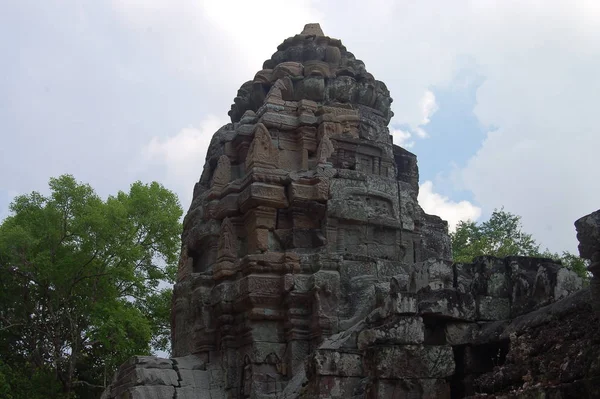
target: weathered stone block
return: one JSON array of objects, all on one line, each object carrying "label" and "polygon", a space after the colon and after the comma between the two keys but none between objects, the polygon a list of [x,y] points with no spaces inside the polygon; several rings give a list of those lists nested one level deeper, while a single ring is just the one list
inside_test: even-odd
[{"label": "weathered stone block", "polygon": [[375,328],[368,329],[361,331],[358,335],[357,345],[361,350],[373,345],[391,345],[420,344],[424,342],[424,325],[421,317],[413,316],[405,316],[397,318],[390,322]]},{"label": "weathered stone block", "polygon": [[286,150],[281,150],[280,153],[279,167],[283,170],[288,171],[294,171],[302,169],[302,152],[299,150],[292,150],[294,151]]},{"label": "weathered stone block", "polygon": [[429,271],[424,262],[418,262],[410,265],[410,274],[409,285],[408,290],[413,293],[419,292],[422,289],[429,286]]},{"label": "weathered stone block", "polygon": [[172,399],[176,389],[172,386],[136,386],[129,389],[129,395],[126,397],[129,399]]},{"label": "weathered stone block", "polygon": [[284,358],[286,347],[286,343],[265,342],[255,341],[251,346],[245,349],[240,349],[239,353],[248,354],[250,359],[253,363],[263,363],[278,362]]},{"label": "weathered stone block", "polygon": [[121,368],[125,367],[132,366],[149,369],[153,368],[164,369],[172,369],[174,363],[169,359],[164,358],[160,358],[153,356],[134,356],[121,366]]},{"label": "weathered stone block", "polygon": [[492,256],[480,256],[475,258],[472,264],[462,266],[464,271],[468,274],[468,278],[470,278],[469,291],[476,295],[499,297],[506,298],[510,296],[510,284],[504,259],[497,258]]},{"label": "weathered stone block", "polygon": [[345,399],[355,397],[355,392],[361,388],[363,383],[363,378],[359,377],[352,377],[340,378],[337,376],[324,375],[326,376],[316,376],[310,380],[310,382],[304,391],[300,394],[299,398],[314,399]]},{"label": "weathered stone block", "polygon": [[327,94],[330,99],[334,99],[340,102],[345,103],[351,102],[355,94],[356,90],[356,81],[353,77],[347,76],[338,76],[337,78],[328,83],[327,90]]},{"label": "weathered stone block", "polygon": [[324,342],[320,345],[319,349],[328,350],[335,350],[346,351],[350,353],[355,353],[358,348],[357,343],[358,335],[365,327],[365,323],[361,321],[357,323],[351,327],[347,328],[341,333],[335,334],[324,340]]},{"label": "weathered stone block", "polygon": [[193,399],[204,398],[211,399],[210,390],[206,389],[197,388],[191,387],[185,386],[187,387],[175,388],[175,394],[177,399]]},{"label": "weathered stone block", "polygon": [[[223,370],[219,368],[215,368],[210,370],[210,386],[211,390],[215,390],[225,385],[225,376]],[[221,367],[221,365],[220,364],[215,362],[215,366],[217,367]]]},{"label": "weathered stone block", "polygon": [[445,379],[390,379],[392,380],[378,379],[372,386],[369,391],[369,398],[378,399],[403,399],[420,398],[451,399],[450,384]]},{"label": "weathered stone block", "polygon": [[406,230],[413,231],[415,227],[415,221],[417,218],[416,212],[418,208],[418,204],[416,198],[412,191],[407,190],[405,186],[407,184],[402,182],[398,182],[399,199],[400,215],[400,219],[402,223],[402,228]]},{"label": "weathered stone block", "polygon": [[[408,280],[408,270],[409,268],[407,264],[401,261],[387,260],[381,259],[377,261],[377,274],[380,279],[388,279],[394,276],[404,275]],[[404,290],[408,292],[408,289]]]},{"label": "weathered stone block", "polygon": [[177,373],[172,369],[150,368],[135,368],[135,374],[134,385],[166,385],[179,386]]},{"label": "weathered stone block", "polygon": [[252,323],[251,328],[251,332],[252,340],[256,342],[266,342],[279,343],[283,341],[283,328],[279,322],[273,321],[263,320],[261,321],[257,321]]},{"label": "weathered stone block", "polygon": [[362,377],[365,373],[363,365],[362,355],[355,353],[348,353],[332,350],[328,350],[318,349],[310,361],[316,373],[320,375],[328,375],[344,377]]},{"label": "weathered stone block", "polygon": [[458,320],[474,321],[476,316],[476,304],[471,294],[464,294],[452,289],[446,289],[433,291],[423,290],[417,294],[418,308],[419,315],[436,315]]},{"label": "weathered stone block", "polygon": [[210,399],[225,399],[226,397],[225,392],[221,389],[218,388],[214,389],[210,389],[209,391]]},{"label": "weathered stone block", "polygon": [[417,298],[415,294],[407,293],[397,293],[385,298],[383,306],[380,309],[380,315],[384,317],[384,318],[394,314],[397,315],[410,315],[418,313],[418,303]]},{"label": "weathered stone block", "polygon": [[298,88],[298,95],[302,96],[305,98],[315,101],[323,101],[325,93],[325,81],[322,76],[308,76],[299,83]]},{"label": "weathered stone block", "polygon": [[273,276],[256,274],[252,274],[238,280],[230,291],[234,295],[239,299],[247,300],[253,298],[265,298],[273,297],[277,298],[281,295],[283,287],[283,280],[278,276]]},{"label": "weathered stone block", "polygon": [[329,217],[335,217],[344,220],[360,221],[364,222],[368,222],[368,215],[367,210],[362,202],[358,201],[338,200],[329,200],[327,209]]},{"label": "weathered stone block", "polygon": [[472,264],[454,263],[453,266],[453,270],[455,278],[455,289],[462,293],[471,293],[472,275]]},{"label": "weathered stone block", "polygon": [[490,274],[487,289],[487,294],[490,296],[500,298],[509,298],[511,289],[510,284],[509,278],[506,272],[503,270]]},{"label": "weathered stone block", "polygon": [[450,322],[445,325],[444,330],[446,343],[453,346],[458,345],[463,345],[468,344],[472,342],[476,336],[480,328],[478,324],[474,323],[454,322]]},{"label": "weathered stone block", "polygon": [[455,366],[453,352],[451,346],[434,346],[409,345],[405,346],[373,347],[367,351],[369,358],[369,364],[376,378],[393,378],[397,379],[414,378],[444,378],[452,375],[455,370]]},{"label": "weathered stone block", "polygon": [[574,272],[565,268],[561,268],[557,273],[553,296],[555,301],[557,301],[568,296],[581,289],[583,285],[583,280]]},{"label": "weathered stone block", "polygon": [[312,76],[310,75],[325,77],[332,77],[329,64],[327,62],[316,60],[313,60],[305,62],[304,67],[304,76]]},{"label": "weathered stone block", "polygon": [[188,386],[193,388],[206,389],[206,390],[210,388],[210,372],[203,370],[198,370],[180,369],[178,372],[181,379],[179,386],[184,387]]},{"label": "weathered stone block", "polygon": [[290,340],[287,345],[285,354],[286,374],[291,375],[289,374],[295,375],[300,369],[304,370],[305,361],[308,357],[310,353],[310,345],[308,341],[302,340]]},{"label": "weathered stone block", "polygon": [[272,128],[286,130],[290,130],[300,127],[300,122],[297,116],[287,115],[283,113],[275,112],[265,112],[259,120],[262,123],[269,128]]},{"label": "weathered stone block", "polygon": [[477,308],[477,314],[476,318],[479,320],[504,320],[510,318],[510,302],[508,298],[498,298],[487,296],[479,296],[476,298]]},{"label": "weathered stone block", "polygon": [[290,201],[294,202],[303,201],[321,201],[323,202],[327,200],[329,195],[329,183],[327,179],[322,178],[311,183],[313,184],[305,184],[294,182],[291,183],[289,193]]},{"label": "weathered stone block", "polygon": [[297,62],[293,62],[283,62],[279,64],[273,69],[272,76],[272,80],[275,80],[289,76],[292,77],[299,77],[303,75],[304,68],[302,63]]},{"label": "weathered stone block", "polygon": [[339,177],[330,180],[330,191],[333,199],[344,199],[350,197],[354,192],[363,193],[367,193],[367,186],[366,179],[359,176],[350,176],[349,172],[345,178]]},{"label": "weathered stone block", "polygon": [[264,84],[268,84],[271,83],[272,79],[273,71],[272,69],[262,69],[256,73],[254,78],[253,81],[255,82],[259,82]]},{"label": "weathered stone block", "polygon": [[319,247],[324,246],[326,242],[325,238],[320,231],[313,229],[306,229],[296,228],[292,230],[292,244],[294,248],[315,248]]},{"label": "weathered stone block", "polygon": [[267,251],[269,248],[269,230],[265,229],[256,229],[250,233],[248,237],[248,253],[252,253],[263,252]]},{"label": "weathered stone block", "polygon": [[429,275],[428,280],[428,284],[431,289],[434,290],[444,289],[453,287],[454,277],[454,273],[452,263],[448,261],[430,259],[421,263],[423,267],[427,269]]},{"label": "weathered stone block", "polygon": [[175,397],[178,399],[192,399],[205,398],[209,399],[211,398],[209,389],[205,389],[197,388],[189,386],[184,386],[175,389],[176,392]]},{"label": "weathered stone block", "polygon": [[243,383],[243,395],[255,398],[271,398],[275,395],[282,392],[285,385],[280,376],[272,366],[268,365],[255,365],[250,367],[245,367],[245,372],[251,373],[249,376],[244,375],[245,380]]},{"label": "weathered stone block", "polygon": [[268,229],[274,229],[276,225],[277,210],[275,208],[271,208],[259,206],[259,207],[250,210],[246,213],[244,222],[246,226],[247,231],[252,231],[259,228]]},{"label": "weathered stone block", "polygon": [[254,207],[263,206],[277,208],[283,208],[288,205],[284,187],[280,186],[262,183],[252,183],[239,195],[238,200],[240,209],[244,212]]},{"label": "weathered stone block", "polygon": [[173,358],[171,360],[173,363],[173,367],[177,370],[183,370],[181,369],[190,370],[205,370],[208,358],[207,356],[193,355],[188,355],[188,356]]}]

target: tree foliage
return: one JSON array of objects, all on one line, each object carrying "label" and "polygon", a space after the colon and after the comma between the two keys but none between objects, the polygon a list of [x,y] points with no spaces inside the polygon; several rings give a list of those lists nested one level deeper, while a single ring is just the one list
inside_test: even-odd
[{"label": "tree foliage", "polygon": [[[12,398],[59,397],[93,397],[100,393],[117,366],[133,354],[149,353],[152,345],[158,349],[165,349],[167,343],[165,326],[168,322],[169,290],[160,287],[161,281],[172,281],[176,268],[182,210],[176,196],[156,182],[147,185],[137,182],[131,185],[129,192],[120,192],[103,201],[88,184],[78,183],[70,174],[50,179],[50,196],[45,196],[36,192],[16,197],[10,206],[11,214],[0,226],[0,376],[0,393],[7,389]],[[20,384],[20,380],[38,381],[39,390],[29,392],[31,384]]]},{"label": "tree foliage", "polygon": [[461,221],[451,236],[454,260],[458,262],[471,262],[475,256],[488,255],[503,257],[513,255],[533,256],[539,253],[539,246],[531,236],[522,231],[520,216],[514,215],[501,209],[493,212],[489,220],[478,224],[472,221]]},{"label": "tree foliage", "polygon": [[550,258],[559,261],[566,267],[574,271],[583,278],[587,278],[586,263],[584,259],[565,251],[561,254],[553,253],[547,250],[540,252],[540,246],[532,236],[522,231],[521,217],[505,211],[502,209],[494,211],[488,220],[478,224],[472,221],[461,221],[454,232],[450,233],[452,244],[453,257],[456,262],[469,263],[477,256],[488,255],[499,257],[514,256],[534,256]]}]

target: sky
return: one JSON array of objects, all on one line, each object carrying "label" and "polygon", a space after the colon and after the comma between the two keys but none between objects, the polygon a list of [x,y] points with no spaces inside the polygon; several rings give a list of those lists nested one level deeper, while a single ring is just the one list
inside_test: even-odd
[{"label": "sky", "polygon": [[522,216],[523,228],[551,251],[576,251],[574,220],[600,208],[600,168],[596,160],[600,142],[597,119],[600,100],[600,4],[597,0],[445,1],[319,1],[71,0],[5,0],[0,21],[0,219],[9,215],[8,206],[14,195],[47,190],[48,179],[67,172],[93,186],[102,197],[127,189],[133,181],[158,181],[178,194],[185,209],[189,207],[194,183],[199,179],[212,133],[228,121],[227,112],[238,88],[258,71],[284,39],[301,32],[305,23],[319,22],[326,35],[340,39],[392,93],[394,117],[389,127],[395,142],[418,155],[421,182],[419,200],[424,209],[449,221],[451,229],[461,220],[485,221],[496,207]]}]

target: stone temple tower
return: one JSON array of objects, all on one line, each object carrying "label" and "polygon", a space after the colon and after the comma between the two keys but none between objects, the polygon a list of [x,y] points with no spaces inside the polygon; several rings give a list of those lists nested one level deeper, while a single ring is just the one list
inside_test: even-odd
[{"label": "stone temple tower", "polygon": [[[581,278],[549,259],[518,257],[480,257],[470,264],[452,264],[447,222],[423,212],[418,203],[418,169],[415,155],[393,144],[387,125],[392,117],[390,93],[339,40],[325,36],[318,24],[308,24],[301,34],[285,40],[252,80],[242,85],[229,112],[232,121],[215,132],[183,226],[181,258],[172,303],[172,357],[168,359],[138,356],[120,367],[102,399],[226,399],[360,398],[373,399],[464,397],[479,392],[496,393],[496,379],[484,377],[508,358],[513,333],[539,324],[541,317],[526,318],[526,314],[572,294],[582,286]],[[583,253],[596,262],[597,218],[580,222]],[[545,314],[569,314],[573,306],[559,305]],[[512,353],[518,353],[524,346],[517,340]]]},{"label": "stone temple tower", "polygon": [[174,356],[195,354],[222,369],[222,388],[236,393],[231,397],[246,397],[256,392],[272,394],[283,388],[296,369],[324,338],[353,326],[376,306],[378,283],[389,282],[389,277],[410,271],[409,266],[432,257],[449,260],[451,256],[446,222],[424,213],[417,203],[418,175],[416,156],[393,144],[387,125],[392,117],[390,93],[384,83],[375,79],[358,59],[339,40],[325,36],[318,24],[308,24],[301,34],[286,39],[253,79],[242,85],[229,112],[232,121],[214,133],[202,175],[195,187],[193,201],[184,223],[183,248],[173,302],[172,337]]}]

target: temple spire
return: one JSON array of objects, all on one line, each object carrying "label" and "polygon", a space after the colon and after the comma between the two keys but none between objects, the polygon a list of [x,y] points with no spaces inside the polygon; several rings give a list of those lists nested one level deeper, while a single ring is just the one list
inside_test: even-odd
[{"label": "temple spire", "polygon": [[321,28],[319,23],[310,23],[305,25],[303,31],[300,33],[303,35],[325,36]]}]

